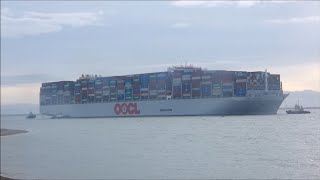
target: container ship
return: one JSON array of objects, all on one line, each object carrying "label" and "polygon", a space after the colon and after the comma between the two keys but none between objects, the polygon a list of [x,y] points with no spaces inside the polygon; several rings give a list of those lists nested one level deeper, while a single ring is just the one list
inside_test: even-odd
[{"label": "container ship", "polygon": [[151,116],[187,116],[210,115],[257,115],[276,114],[281,104],[287,95],[283,93],[279,74],[271,74],[266,71],[249,72],[245,71],[207,70],[199,67],[187,66],[178,66],[174,67],[170,67],[167,71],[141,74],[136,74],[121,76],[103,77],[95,75],[83,75],[75,81],[68,81],[50,82],[42,83],[40,90],[40,113],[47,115],[79,118],[86,117]]}]

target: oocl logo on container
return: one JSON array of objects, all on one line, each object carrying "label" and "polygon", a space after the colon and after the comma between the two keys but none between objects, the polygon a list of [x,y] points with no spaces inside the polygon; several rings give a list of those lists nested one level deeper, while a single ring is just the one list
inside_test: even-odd
[{"label": "oocl logo on container", "polygon": [[121,103],[123,104],[116,103],[114,107],[114,111],[117,115],[121,115],[121,114],[125,115],[127,114],[131,115],[136,114],[140,114],[140,110],[138,110],[138,106],[137,103]]}]

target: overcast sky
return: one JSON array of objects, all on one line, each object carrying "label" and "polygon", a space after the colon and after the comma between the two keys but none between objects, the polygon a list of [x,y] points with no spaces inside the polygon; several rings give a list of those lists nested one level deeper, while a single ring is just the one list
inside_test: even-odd
[{"label": "overcast sky", "polygon": [[165,71],[168,66],[188,63],[210,69],[243,70],[262,70],[267,69],[272,73],[279,73],[283,82],[284,89],[289,91],[309,89],[320,91],[320,2],[259,1],[168,1],[148,2],[144,1],[124,2],[105,2],[99,1],[89,2],[81,1],[53,2],[47,1],[43,2],[1,1],[1,104],[24,103],[38,103],[38,97],[40,82],[64,80],[74,80],[84,73],[91,74],[99,74],[104,76],[159,71]]}]

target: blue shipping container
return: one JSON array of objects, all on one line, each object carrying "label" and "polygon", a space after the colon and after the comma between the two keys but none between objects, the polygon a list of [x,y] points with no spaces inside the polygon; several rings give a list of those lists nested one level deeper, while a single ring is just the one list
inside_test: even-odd
[{"label": "blue shipping container", "polygon": [[140,87],[143,88],[148,88],[150,86],[147,84],[141,84]]},{"label": "blue shipping container", "polygon": [[223,86],[222,89],[232,89],[232,86]]},{"label": "blue shipping container", "polygon": [[235,89],[234,93],[236,93],[234,94],[238,96],[242,96],[246,95],[246,89],[242,88],[240,89]]},{"label": "blue shipping container", "polygon": [[140,88],[133,88],[133,93],[135,94],[140,92]]},{"label": "blue shipping container", "polygon": [[118,100],[124,100],[124,94],[118,94],[117,97]]},{"label": "blue shipping container", "polygon": [[173,91],[176,92],[181,92],[181,87],[180,86],[176,87],[178,86],[174,87],[173,86]]}]

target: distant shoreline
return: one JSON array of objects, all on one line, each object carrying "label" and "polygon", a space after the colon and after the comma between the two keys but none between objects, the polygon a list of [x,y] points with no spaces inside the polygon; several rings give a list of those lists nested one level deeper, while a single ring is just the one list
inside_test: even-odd
[{"label": "distant shoreline", "polygon": [[11,178],[9,178],[1,175],[0,178],[0,180],[14,180]]},{"label": "distant shoreline", "polygon": [[[22,114],[23,113],[19,114],[21,113],[17,114],[1,114],[1,116],[25,116],[29,114],[30,113],[26,113]],[[41,115],[39,114],[34,114],[37,115]]]},{"label": "distant shoreline", "polygon": [[[1,116],[25,116],[29,114],[27,113],[25,114],[1,114]],[[320,109],[320,107],[302,107],[305,109]],[[280,107],[282,108],[278,108],[282,110],[290,109],[294,109],[294,107],[290,107],[284,108],[286,107]],[[38,115],[42,115],[40,114],[35,114]]]},{"label": "distant shoreline", "polygon": [[18,134],[25,133],[29,132],[25,130],[21,130],[9,129],[5,129],[1,128],[0,131],[0,133],[1,131],[0,136],[6,136]]},{"label": "distant shoreline", "polygon": [[[320,109],[320,107],[302,107],[305,109]],[[294,107],[290,107],[292,108],[289,107],[287,108],[278,108],[281,109],[294,109]]]}]

